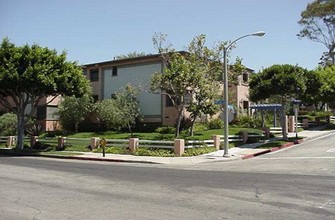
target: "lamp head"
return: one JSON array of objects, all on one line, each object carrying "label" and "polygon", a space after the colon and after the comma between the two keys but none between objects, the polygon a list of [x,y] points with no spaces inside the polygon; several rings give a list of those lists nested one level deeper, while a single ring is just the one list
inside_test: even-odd
[{"label": "lamp head", "polygon": [[259,31],[252,34],[254,36],[264,36],[265,34],[265,32],[263,31]]}]

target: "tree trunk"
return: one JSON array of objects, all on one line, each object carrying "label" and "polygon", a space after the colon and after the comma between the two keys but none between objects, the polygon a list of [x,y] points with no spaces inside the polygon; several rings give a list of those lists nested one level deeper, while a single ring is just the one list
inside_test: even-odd
[{"label": "tree trunk", "polygon": [[175,136],[176,138],[179,137],[180,131],[180,127],[183,114],[183,108],[184,110],[183,105],[178,111],[178,115],[176,123],[176,129]]},{"label": "tree trunk", "polygon": [[194,134],[194,127],[197,116],[196,116],[192,118],[191,125],[189,133],[190,136],[193,136]]},{"label": "tree trunk", "polygon": [[24,136],[25,124],[24,111],[20,112],[17,112],[17,143],[17,149],[23,150],[24,144]]},{"label": "tree trunk", "polygon": [[286,113],[285,114],[286,110],[285,112],[286,106],[286,100],[284,99],[283,98],[282,103],[281,115],[282,131],[283,139],[286,140],[288,140],[287,134],[286,130],[287,130]]}]

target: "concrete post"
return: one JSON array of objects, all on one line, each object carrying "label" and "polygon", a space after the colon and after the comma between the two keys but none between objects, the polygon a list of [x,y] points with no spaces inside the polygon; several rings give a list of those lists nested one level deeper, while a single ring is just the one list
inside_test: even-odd
[{"label": "concrete post", "polygon": [[248,131],[241,131],[241,134],[242,140],[244,144],[247,143],[248,139]]},{"label": "concrete post", "polygon": [[184,153],[185,149],[185,140],[183,139],[175,139],[174,142],[174,152],[177,156],[181,156]]},{"label": "concrete post", "polygon": [[214,149],[215,147],[218,151],[220,148],[220,135],[212,135],[212,139],[214,142]]},{"label": "concrete post", "polygon": [[285,118],[286,116],[286,131],[285,131],[287,135],[288,131],[288,126],[289,128],[288,123],[289,123],[288,120],[288,116],[286,114]]},{"label": "concrete post", "polygon": [[139,139],[137,138],[131,138],[130,137],[128,146],[130,150],[130,151],[135,152],[137,150],[139,142]]},{"label": "concrete post", "polygon": [[11,147],[15,145],[15,136],[8,136],[7,139],[7,147]]},{"label": "concrete post", "polygon": [[37,141],[38,143],[38,136],[31,136],[30,139],[30,147],[33,147],[36,143]]},{"label": "concrete post", "polygon": [[266,127],[262,128],[262,129],[264,133],[265,137],[267,140],[270,139],[270,128]]},{"label": "concrete post", "polygon": [[293,116],[289,116],[288,119],[288,131],[291,132],[295,132],[295,117]]},{"label": "concrete post", "polygon": [[308,125],[309,119],[303,119],[303,126],[304,128],[308,128],[310,126]]},{"label": "concrete post", "polygon": [[100,141],[99,137],[92,137],[90,141],[91,150],[92,149],[98,148],[97,147],[99,143],[99,139]]},{"label": "concrete post", "polygon": [[58,145],[56,149],[57,150],[64,150],[65,146],[65,137],[58,137]]}]

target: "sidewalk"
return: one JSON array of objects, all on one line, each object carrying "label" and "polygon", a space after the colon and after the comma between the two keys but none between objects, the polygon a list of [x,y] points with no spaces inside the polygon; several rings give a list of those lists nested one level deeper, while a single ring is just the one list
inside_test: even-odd
[{"label": "sidewalk", "polygon": [[[229,148],[229,157],[223,157],[224,150],[220,150],[210,153],[202,155],[190,157],[159,157],[141,156],[125,155],[111,154],[107,154],[103,158],[102,153],[82,152],[82,155],[72,156],[66,158],[72,159],[89,160],[102,161],[117,162],[140,163],[166,164],[183,165],[190,165],[218,161],[228,161],[240,159],[246,159],[251,158],[258,155],[270,152],[272,151],[268,149],[255,148],[264,143],[256,143],[254,144],[249,144],[243,145],[239,147]],[[311,130],[305,130],[298,133],[298,137],[303,137],[305,141],[311,139],[317,138],[323,136],[334,133],[335,134],[334,130],[327,131]],[[296,133],[289,133],[288,137],[295,137]],[[291,144],[287,146],[293,146]]]}]

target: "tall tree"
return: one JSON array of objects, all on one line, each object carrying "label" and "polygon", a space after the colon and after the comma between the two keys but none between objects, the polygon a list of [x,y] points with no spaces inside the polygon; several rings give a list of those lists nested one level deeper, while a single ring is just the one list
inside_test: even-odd
[{"label": "tall tree", "polygon": [[[166,35],[162,34],[154,34],[153,41],[155,47],[162,56],[165,63],[163,73],[155,73],[151,82],[151,90],[157,92],[164,94],[172,101],[173,106],[177,109],[178,115],[176,121],[176,138],[179,134],[180,130],[180,126],[185,110],[191,113],[192,125],[190,131],[192,135],[192,129],[195,121],[201,114],[213,114],[217,112],[217,108],[214,105],[214,101],[219,95],[220,82],[223,69],[220,60],[222,57],[222,51],[223,47],[228,42],[220,42],[212,48],[206,47],[206,36],[202,34],[194,37],[188,46],[186,51],[178,52],[173,49],[171,44],[166,43]],[[231,66],[229,73],[229,78],[231,83],[236,82],[236,74],[243,69],[242,60],[238,58],[235,64]]]},{"label": "tall tree", "polygon": [[18,135],[17,148],[23,149],[23,141],[25,125],[25,111],[31,106],[30,114],[33,115],[38,104],[43,98],[50,96],[55,97],[61,95],[65,95],[70,96],[74,95],[79,97],[85,94],[90,88],[88,81],[82,73],[81,67],[75,62],[66,61],[66,52],[59,54],[54,50],[34,44],[32,45],[16,46],[6,38],[2,41],[0,49],[0,103],[7,108],[15,113],[18,119]]},{"label": "tall tree", "polygon": [[305,79],[304,77],[307,71],[307,70],[300,67],[286,64],[284,65],[274,65],[270,67],[263,69],[260,73],[252,75],[250,83],[250,99],[255,102],[267,99],[271,97],[276,97],[280,98],[282,106],[282,111],[281,116],[283,138],[287,140],[287,136],[286,129],[287,128],[286,121],[285,113],[286,107],[286,103],[292,98],[296,98],[298,95],[298,93],[303,93],[305,90]]},{"label": "tall tree", "polygon": [[306,9],[301,13],[301,18],[298,22],[303,28],[298,35],[298,37],[303,38],[305,37],[313,41],[321,43],[326,46],[327,50],[323,55],[321,59],[326,62],[331,61],[330,65],[335,65],[335,0],[316,0],[308,4]]}]

